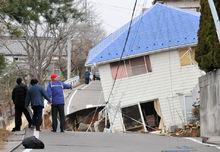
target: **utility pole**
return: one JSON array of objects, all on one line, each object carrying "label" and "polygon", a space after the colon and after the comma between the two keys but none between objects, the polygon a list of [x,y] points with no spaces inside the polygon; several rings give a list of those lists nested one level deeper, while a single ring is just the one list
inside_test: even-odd
[{"label": "utility pole", "polygon": [[71,75],[71,47],[72,49],[71,44],[71,40],[70,36],[68,36],[67,41],[67,79],[70,79]]},{"label": "utility pole", "polygon": [[208,0],[208,1],[211,11],[215,25],[218,38],[218,39],[220,43],[220,22],[218,14],[213,0]]}]

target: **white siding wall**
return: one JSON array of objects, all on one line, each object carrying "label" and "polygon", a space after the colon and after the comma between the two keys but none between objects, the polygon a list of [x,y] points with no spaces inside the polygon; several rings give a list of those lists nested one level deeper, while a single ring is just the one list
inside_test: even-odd
[{"label": "white siding wall", "polygon": [[184,1],[172,1],[174,2],[170,1],[165,2],[165,4],[170,5],[176,7],[180,7],[180,8],[189,10],[196,11],[196,9],[200,7],[200,5],[199,0],[193,1],[188,1],[182,0]]},{"label": "white siding wall", "polygon": [[[169,52],[164,52],[150,55],[150,57],[152,68],[152,72],[150,73],[124,78],[117,80],[114,88],[113,93],[110,99],[110,121],[114,124],[113,129],[115,131],[122,131],[124,126],[123,126],[121,113],[117,112],[115,120],[114,118],[116,109],[115,107],[120,103],[120,107],[125,107],[131,105],[133,105],[139,102],[144,102],[156,99],[159,99],[163,116],[164,117],[165,125],[168,128],[173,125],[177,125],[181,124],[184,119],[180,105],[178,93],[187,93],[191,91],[194,86],[198,83],[198,77],[201,76],[201,72],[197,67],[193,65],[181,67],[180,64],[179,55],[178,51],[171,51]],[[109,95],[113,82],[110,66],[108,63],[104,65],[99,66],[99,70],[103,89],[106,101],[108,99]],[[114,119],[114,123],[112,122]]]}]

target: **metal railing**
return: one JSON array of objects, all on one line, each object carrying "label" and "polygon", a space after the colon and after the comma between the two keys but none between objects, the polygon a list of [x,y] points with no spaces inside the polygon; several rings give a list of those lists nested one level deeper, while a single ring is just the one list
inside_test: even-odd
[{"label": "metal railing", "polygon": [[80,77],[79,76],[75,76],[75,77],[69,79],[64,82],[67,83],[68,83],[72,85],[77,84],[80,82]]}]

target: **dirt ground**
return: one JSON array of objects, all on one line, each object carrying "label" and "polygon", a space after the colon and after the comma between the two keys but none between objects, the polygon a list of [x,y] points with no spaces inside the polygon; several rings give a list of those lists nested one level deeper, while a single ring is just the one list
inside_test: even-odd
[{"label": "dirt ground", "polygon": [[5,140],[6,140],[10,133],[9,131],[2,129],[0,129],[0,149],[1,149]]}]

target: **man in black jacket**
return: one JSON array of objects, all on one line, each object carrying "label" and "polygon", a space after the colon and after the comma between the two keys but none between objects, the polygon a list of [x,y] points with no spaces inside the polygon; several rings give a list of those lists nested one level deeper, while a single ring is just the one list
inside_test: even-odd
[{"label": "man in black jacket", "polygon": [[27,92],[27,86],[22,83],[22,79],[21,78],[17,78],[17,84],[13,90],[12,93],[12,98],[13,102],[15,105],[15,126],[12,131],[20,131],[20,128],[22,124],[22,120],[21,118],[23,112],[29,124],[29,126],[30,128],[32,124],[32,120],[30,114],[25,105],[25,100]]}]

